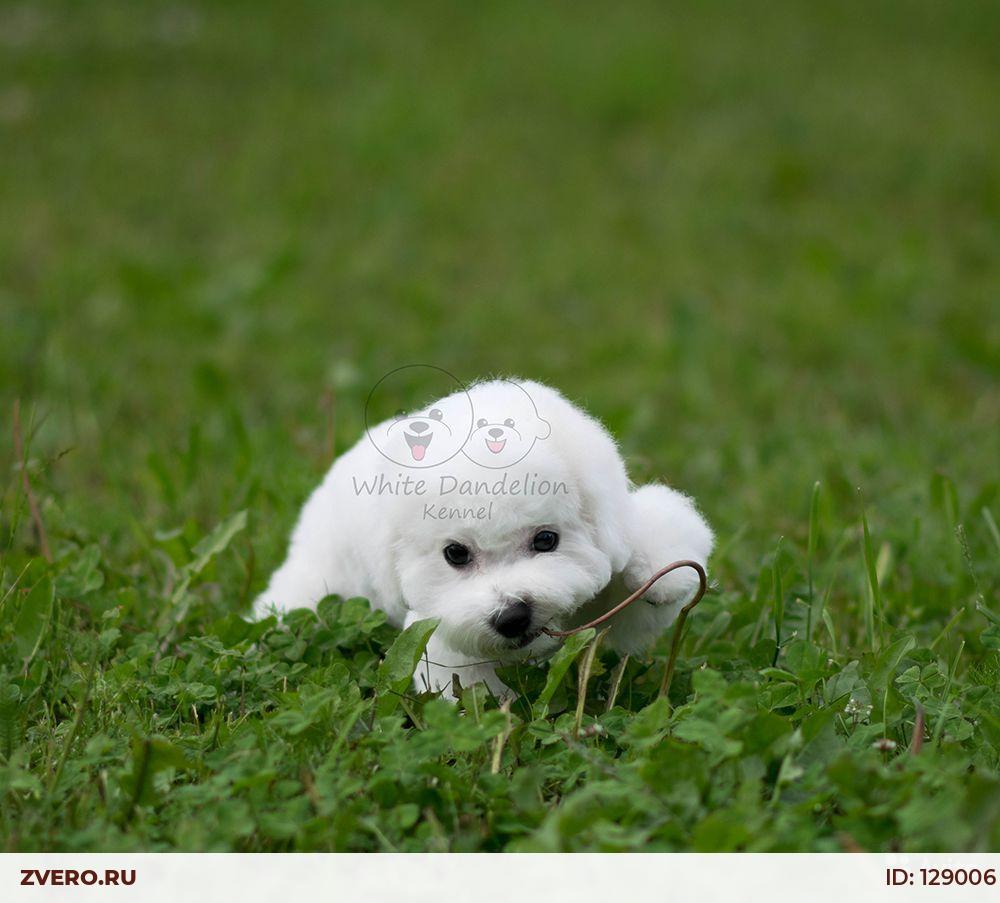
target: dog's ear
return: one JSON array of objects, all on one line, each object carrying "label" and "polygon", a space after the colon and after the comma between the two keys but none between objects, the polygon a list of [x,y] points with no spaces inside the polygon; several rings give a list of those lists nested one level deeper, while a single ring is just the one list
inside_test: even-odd
[{"label": "dog's ear", "polygon": [[537,410],[544,412],[545,418],[539,418],[547,430],[545,437],[558,448],[560,457],[570,470],[583,502],[582,515],[589,527],[595,545],[609,557],[613,571],[621,571],[631,556],[628,526],[631,509],[629,492],[630,486],[622,459],[614,440],[601,423],[573,405],[555,390],[536,383],[526,383],[524,387],[535,402]]},{"label": "dog's ear", "polygon": [[[614,455],[606,454],[606,448],[591,456],[591,465],[579,471],[578,480],[584,504],[583,515],[591,526],[595,544],[609,558],[613,572],[618,572],[624,569],[632,554],[627,525],[630,509],[629,484],[617,449],[606,432],[603,436]],[[600,444],[596,440],[591,442],[590,449],[594,452],[594,445]]]},{"label": "dog's ear", "polygon": [[552,429],[550,421],[542,416],[538,407],[540,399],[544,406],[544,399],[549,396],[554,396],[564,403],[564,399],[548,387],[529,381],[522,382],[511,380],[504,380],[520,391],[522,404],[517,407],[523,412],[529,412],[533,423],[535,439],[544,440],[550,437]]}]

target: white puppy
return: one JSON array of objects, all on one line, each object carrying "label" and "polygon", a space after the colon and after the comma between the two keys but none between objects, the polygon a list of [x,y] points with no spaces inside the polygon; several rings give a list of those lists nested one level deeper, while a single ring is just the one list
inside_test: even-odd
[{"label": "white puppy", "polygon": [[[540,632],[542,628],[565,629],[597,617],[667,564],[682,557],[706,564],[714,535],[689,498],[661,484],[632,486],[615,443],[604,427],[548,386],[526,381],[494,380],[457,391],[417,412],[370,425],[366,436],[337,460],[305,505],[292,535],[287,557],[255,604],[256,613],[314,605],[327,595],[364,596],[398,627],[429,617],[441,619],[416,678],[418,688],[451,693],[453,674],[466,686],[482,679],[498,694],[506,691],[494,672],[495,665],[540,658],[553,653],[559,642]],[[606,645],[630,654],[647,648],[672,622],[698,585],[692,569],[680,569],[659,580],[644,597],[611,620]]]}]

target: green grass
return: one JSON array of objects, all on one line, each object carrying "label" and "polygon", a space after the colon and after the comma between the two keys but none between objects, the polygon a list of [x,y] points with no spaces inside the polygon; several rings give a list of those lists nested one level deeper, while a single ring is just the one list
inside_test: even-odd
[{"label": "green grass", "polygon": [[[1000,459],[1000,125],[996,3],[664,4],[329,4],[0,3],[0,768],[0,841],[5,849],[899,850],[1000,849],[1000,548],[997,464]],[[620,671],[613,654],[570,646],[558,666],[510,675],[520,692],[508,715],[472,689],[458,706],[397,695],[422,637],[398,634],[358,602],[249,627],[236,617],[277,564],[298,506],[332,459],[360,437],[365,393],[387,370],[408,362],[434,363],[468,379],[499,371],[548,381],[603,419],[618,438],[637,482],[660,476],[695,496],[719,534],[712,592],[690,618],[669,700],[656,700],[670,638]],[[28,470],[56,560],[45,563],[26,506],[9,417],[21,398]]]}]

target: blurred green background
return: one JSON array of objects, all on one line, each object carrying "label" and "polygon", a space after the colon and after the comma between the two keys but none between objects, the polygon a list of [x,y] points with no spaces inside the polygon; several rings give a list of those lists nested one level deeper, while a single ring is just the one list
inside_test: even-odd
[{"label": "blurred green background", "polygon": [[[994,3],[865,2],[829,4],[365,3],[3,3],[0,9],[0,382],[6,457],[13,398],[31,415],[36,478],[56,540],[98,538],[136,561],[153,545],[153,531],[184,527],[193,537],[238,508],[250,507],[254,587],[276,563],[297,506],[332,457],[358,439],[366,391],[386,372],[404,363],[432,363],[467,379],[502,372],[548,381],[601,417],[621,441],[636,480],[661,476],[697,498],[722,539],[717,571],[728,586],[755,579],[756,565],[782,534],[802,535],[813,481],[845,523],[857,524],[860,486],[877,535],[904,542],[928,515],[936,471],[953,479],[974,556],[991,547],[980,511],[994,502],[1000,453],[998,367],[1000,8]],[[912,565],[933,597],[937,533]]]}]

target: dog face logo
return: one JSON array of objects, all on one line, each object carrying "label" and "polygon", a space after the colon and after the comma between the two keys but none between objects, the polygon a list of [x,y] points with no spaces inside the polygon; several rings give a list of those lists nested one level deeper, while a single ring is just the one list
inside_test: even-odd
[{"label": "dog face logo", "polygon": [[[439,466],[457,455],[471,433],[473,422],[473,409],[468,393],[458,379],[445,371],[428,365],[409,365],[393,371],[379,381],[370,393],[365,409],[366,432],[371,442],[382,455],[399,466],[420,469]],[[438,399],[427,406],[408,410],[402,404],[413,397]]]},{"label": "dog face logo", "polygon": [[539,414],[531,397],[520,384],[505,379],[473,388],[472,392],[476,418],[473,430],[463,450],[464,455],[481,466],[493,469],[505,468],[518,463],[528,455],[537,441],[547,439],[551,430],[550,424]]},{"label": "dog face logo", "polygon": [[397,420],[389,427],[390,431],[403,423],[403,435],[410,450],[412,460],[418,464],[424,460],[430,444],[433,440],[437,426],[441,428],[451,435],[453,431],[444,420],[442,410],[438,408],[431,408],[426,415],[420,415],[413,417],[404,412],[400,412]]},{"label": "dog face logo", "polygon": [[520,439],[520,434],[516,432],[515,420],[507,417],[502,426],[489,424],[485,418],[481,418],[476,424],[477,428],[487,430],[484,440],[489,451],[493,454],[502,454],[510,437],[507,431],[514,432]]},{"label": "dog face logo", "polygon": [[406,462],[407,466],[420,467],[426,459],[431,446],[436,440],[433,451],[429,460],[431,464],[436,463],[441,448],[445,454],[454,446],[455,431],[448,421],[455,418],[445,419],[445,408],[454,407],[443,403],[439,406],[431,407],[425,412],[408,413],[400,410],[386,427],[386,438],[392,440],[394,431],[400,432],[409,450],[409,458]]}]

